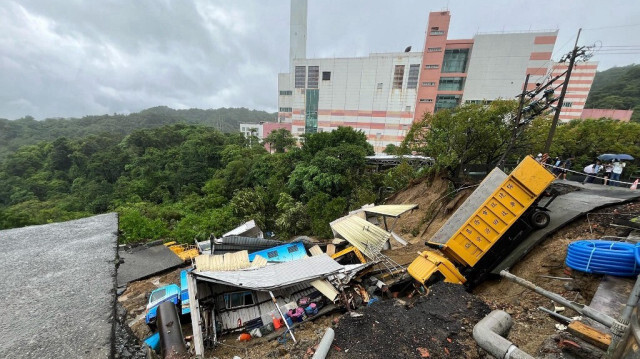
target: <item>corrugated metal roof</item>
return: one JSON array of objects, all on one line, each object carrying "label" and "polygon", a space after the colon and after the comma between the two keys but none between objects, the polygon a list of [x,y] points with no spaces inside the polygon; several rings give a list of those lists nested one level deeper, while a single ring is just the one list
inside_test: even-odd
[{"label": "corrugated metal roof", "polygon": [[345,268],[325,254],[306,258],[293,261],[270,265],[261,268],[232,271],[218,272],[204,272],[196,273],[196,277],[203,280],[238,287],[255,290],[273,290],[289,286],[303,282],[307,282],[324,277],[338,272]]},{"label": "corrugated metal roof", "polygon": [[375,258],[379,254],[385,243],[391,237],[389,233],[369,222],[355,215],[340,218],[330,223],[332,230],[350,243],[371,259]]},{"label": "corrugated metal roof", "polygon": [[367,208],[363,208],[365,212],[383,215],[388,216],[397,217],[406,212],[414,209],[419,206],[416,204],[408,204],[404,205],[381,205]]},{"label": "corrugated metal roof", "polygon": [[249,221],[244,223],[230,231],[222,235],[224,236],[221,237],[226,237],[230,236],[246,234],[247,232],[254,231],[260,234],[259,237],[262,237],[262,232],[260,228],[256,225],[255,220],[251,220]]}]

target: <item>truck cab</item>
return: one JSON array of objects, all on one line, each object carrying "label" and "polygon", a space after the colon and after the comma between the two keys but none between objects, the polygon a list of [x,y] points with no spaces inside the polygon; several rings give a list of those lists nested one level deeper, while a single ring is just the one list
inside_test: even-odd
[{"label": "truck cab", "polygon": [[179,286],[175,284],[172,284],[155,289],[151,292],[148,303],[146,308],[145,322],[149,325],[154,327],[156,320],[157,307],[162,303],[166,301],[170,301],[176,305],[178,305],[180,300],[180,293],[181,291]]}]

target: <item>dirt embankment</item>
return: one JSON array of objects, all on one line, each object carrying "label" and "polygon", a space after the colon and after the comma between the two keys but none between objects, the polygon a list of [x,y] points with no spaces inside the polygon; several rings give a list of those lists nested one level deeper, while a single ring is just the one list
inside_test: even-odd
[{"label": "dirt embankment", "polygon": [[126,322],[137,337],[142,340],[152,334],[149,328],[145,322],[146,307],[148,299],[148,295],[155,289],[170,284],[180,284],[179,277],[180,271],[184,268],[179,268],[163,275],[157,276],[134,282],[128,284],[124,293],[118,297],[118,302],[123,306],[126,311]]},{"label": "dirt embankment", "polygon": [[421,179],[417,182],[413,183],[406,189],[396,193],[387,199],[386,204],[418,204],[418,209],[403,215],[399,218],[395,226],[394,231],[411,243],[423,242],[434,234],[444,223],[458,206],[464,202],[464,201],[473,190],[473,188],[462,190],[456,193],[451,183],[448,179],[436,175]]}]

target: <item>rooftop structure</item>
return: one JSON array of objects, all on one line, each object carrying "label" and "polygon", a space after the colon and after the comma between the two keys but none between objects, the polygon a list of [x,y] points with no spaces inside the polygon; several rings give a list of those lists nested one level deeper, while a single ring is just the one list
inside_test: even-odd
[{"label": "rooftop structure", "polygon": [[608,118],[625,122],[629,122],[633,114],[633,110],[626,110],[604,109],[583,109],[580,119],[593,119]]}]

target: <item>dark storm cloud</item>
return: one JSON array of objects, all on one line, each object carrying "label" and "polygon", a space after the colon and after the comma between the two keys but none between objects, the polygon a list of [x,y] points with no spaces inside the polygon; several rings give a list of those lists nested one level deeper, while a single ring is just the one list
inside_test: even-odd
[{"label": "dark storm cloud", "polygon": [[[277,74],[288,70],[289,1],[179,1],[175,0],[117,1],[33,1],[3,1],[0,5],[0,117],[13,119],[26,115],[42,118],[130,112],[164,104],[174,108],[208,108],[238,106],[275,111]],[[555,57],[571,48],[571,38],[579,27],[597,28],[639,23],[640,13],[636,2],[517,2],[504,0],[483,2],[463,1],[332,1],[309,0],[308,33],[308,57],[339,57],[362,56],[370,52],[400,51],[412,44],[414,51],[422,49],[428,12],[448,8],[452,12],[451,37],[470,38],[477,32],[491,31],[560,28]],[[639,44],[634,35],[640,27],[625,27],[584,31],[582,44],[599,41],[613,45]],[[596,57],[602,68],[633,63],[637,55]]]}]

